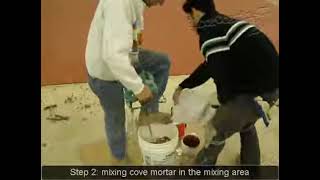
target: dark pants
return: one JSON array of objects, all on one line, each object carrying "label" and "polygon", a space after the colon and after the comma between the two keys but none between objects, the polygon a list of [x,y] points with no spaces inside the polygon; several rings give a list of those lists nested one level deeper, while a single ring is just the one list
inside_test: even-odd
[{"label": "dark pants", "polygon": [[[106,81],[95,78],[89,76],[89,85],[91,89],[98,98],[105,114],[105,128],[106,134],[108,141],[109,146],[114,157],[118,159],[122,159],[125,158],[126,148],[125,115],[125,107],[123,91],[124,86],[120,83],[116,81]],[[149,50],[141,49],[139,55],[140,67],[135,67],[137,71],[142,69],[151,73],[154,77],[159,90],[158,96],[156,97],[150,102],[144,105],[141,109],[141,111],[155,112],[159,112],[159,106],[158,102],[160,98],[163,94],[165,90],[167,84],[169,73],[170,65],[170,61],[167,55]]]},{"label": "dark pants", "polygon": [[224,149],[225,141],[235,133],[240,133],[241,143],[241,163],[249,165],[260,165],[260,150],[258,137],[257,132],[255,126],[256,121],[260,118],[256,110],[257,106],[257,102],[255,101],[253,96],[245,95],[241,95],[230,101],[225,104],[223,104],[218,108],[216,113],[211,122],[213,126],[217,133],[213,138],[208,148],[201,150],[196,159],[196,163],[204,165],[213,165],[215,164],[220,153]]},{"label": "dark pants", "polygon": [[242,95],[237,97],[233,100],[219,107],[215,116],[212,121],[213,125],[217,131],[217,135],[213,138],[212,145],[217,147],[218,151],[216,152],[216,156],[214,162],[215,163],[217,159],[218,155],[222,150],[224,145],[224,141],[239,131],[241,140],[241,164],[249,164],[260,165],[260,152],[258,136],[256,130],[254,123],[260,118],[256,111],[256,103],[253,96]]},{"label": "dark pants", "polygon": [[[197,156],[196,163],[204,165],[212,165],[216,164],[217,159],[220,153],[223,149],[225,144],[225,140],[232,136],[232,135],[236,133],[240,133],[241,143],[241,149],[240,156],[241,164],[246,165],[260,165],[260,152],[259,141],[256,129],[255,124],[258,119],[262,117],[260,105],[254,100],[255,96],[245,95],[240,95],[226,103],[219,106],[216,113],[211,122],[213,126],[217,133],[213,138],[208,148],[201,150]],[[274,91],[265,93],[262,96],[263,99],[268,102],[272,107],[279,98],[279,88]]]}]

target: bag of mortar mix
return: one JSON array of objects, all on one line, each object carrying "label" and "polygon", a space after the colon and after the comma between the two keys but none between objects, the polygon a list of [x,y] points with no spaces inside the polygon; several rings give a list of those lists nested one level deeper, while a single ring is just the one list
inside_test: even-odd
[{"label": "bag of mortar mix", "polygon": [[205,133],[205,137],[204,147],[208,147],[212,139],[216,134],[216,130],[212,125],[211,121],[217,111],[218,105],[211,105],[211,98],[215,97],[214,93],[209,95],[204,95],[202,92],[201,94],[191,90],[186,89],[181,92],[179,99],[179,104],[174,106],[172,109],[172,119],[174,124],[187,123],[195,122],[200,124],[203,128]]},{"label": "bag of mortar mix", "polygon": [[179,98],[179,104],[175,105],[172,109],[172,119],[174,124],[186,123],[195,122],[203,124],[206,124],[214,115],[216,111],[216,109],[211,106],[209,101],[210,97],[209,95],[204,95],[188,89],[184,89],[181,93],[180,97]]}]

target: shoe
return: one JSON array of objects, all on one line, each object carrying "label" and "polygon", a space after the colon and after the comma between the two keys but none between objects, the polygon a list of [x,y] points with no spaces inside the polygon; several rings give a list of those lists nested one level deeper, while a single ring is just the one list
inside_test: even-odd
[{"label": "shoe", "polygon": [[109,165],[114,166],[125,166],[140,165],[142,162],[139,161],[141,160],[137,158],[140,158],[136,155],[137,156],[133,158],[127,155],[126,154],[125,158],[124,158],[120,160],[114,157],[111,158]]},{"label": "shoe", "polygon": [[215,160],[214,157],[211,157],[212,153],[209,152],[211,152],[209,147],[201,150],[198,154],[195,160],[195,164],[198,165],[202,166],[203,165],[213,165],[215,164]]},{"label": "shoe", "polygon": [[225,145],[225,143],[222,144],[217,146],[217,145],[210,144],[207,148],[203,148],[198,154],[195,160],[195,164],[200,165],[215,165],[217,161],[218,157],[218,156],[224,147]]},{"label": "shoe", "polygon": [[156,123],[167,124],[172,123],[171,115],[169,113],[159,112],[148,113],[144,112],[140,112],[139,117],[137,124],[139,126],[147,125],[149,124]]},{"label": "shoe", "polygon": [[127,157],[126,157],[122,159],[118,159],[114,157],[111,157],[109,162],[108,165],[113,166],[124,166],[128,165],[127,161]]}]

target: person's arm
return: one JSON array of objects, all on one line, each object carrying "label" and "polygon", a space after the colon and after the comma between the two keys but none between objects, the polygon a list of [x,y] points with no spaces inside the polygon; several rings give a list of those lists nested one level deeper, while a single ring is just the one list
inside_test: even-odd
[{"label": "person's arm", "polygon": [[219,70],[214,66],[219,66],[219,59],[221,59],[224,53],[225,52],[219,52],[208,55],[207,60],[198,66],[193,72],[190,76],[181,83],[179,85],[176,89],[173,95],[173,100],[175,105],[179,103],[179,97],[183,89],[187,88],[190,89],[201,85],[211,78],[216,78],[219,76],[221,79],[222,72],[225,70]]},{"label": "person's arm", "polygon": [[108,1],[111,2],[107,4],[108,8],[104,11],[104,16],[105,20],[103,42],[103,59],[108,65],[110,70],[117,80],[118,80],[128,89],[132,90],[136,95],[142,92],[144,88],[144,85],[141,79],[136,72],[129,59],[129,53],[131,50],[133,42],[133,30],[132,23],[133,19],[131,9],[128,5],[123,3],[123,1]]},{"label": "person's arm", "polygon": [[193,72],[190,76],[181,83],[179,85],[176,89],[173,95],[173,101],[175,105],[179,103],[179,98],[181,93],[183,89],[187,88],[191,88],[190,89],[198,86],[204,83],[210,78],[211,78],[211,72],[209,66],[210,65],[206,62],[204,62],[198,66]]},{"label": "person's arm", "polygon": [[183,89],[186,88],[192,89],[193,88],[201,85],[206,82],[210,77],[211,79],[211,72],[209,66],[210,65],[206,62],[204,62],[198,66],[193,72],[190,76],[181,83],[180,82],[179,87]]}]

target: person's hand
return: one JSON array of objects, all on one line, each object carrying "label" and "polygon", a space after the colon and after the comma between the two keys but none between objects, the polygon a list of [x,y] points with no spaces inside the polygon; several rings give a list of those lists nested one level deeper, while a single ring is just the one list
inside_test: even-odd
[{"label": "person's hand", "polygon": [[145,104],[151,100],[152,100],[153,96],[153,95],[149,87],[145,85],[142,92],[136,95],[137,98],[141,105],[142,103],[142,105]]},{"label": "person's hand", "polygon": [[178,89],[177,87],[173,95],[173,99],[174,105],[177,105],[179,102],[179,98],[181,93],[183,89],[179,86]]}]

